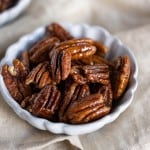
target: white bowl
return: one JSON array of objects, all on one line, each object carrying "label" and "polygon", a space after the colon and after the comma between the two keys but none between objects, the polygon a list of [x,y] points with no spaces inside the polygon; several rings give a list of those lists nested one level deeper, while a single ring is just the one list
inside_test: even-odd
[{"label": "white bowl", "polygon": [[13,20],[21,14],[29,5],[31,1],[32,0],[19,0],[16,5],[8,9],[1,13],[0,14],[0,26],[1,26]]},{"label": "white bowl", "polygon": [[[112,112],[104,117],[93,122],[80,125],[72,125],[64,123],[56,123],[49,121],[48,120],[39,118],[32,115],[27,111],[21,108],[19,104],[12,98],[7,89],[3,80],[3,78],[1,74],[0,77],[0,89],[1,93],[4,98],[4,99],[9,105],[16,113],[20,117],[28,122],[35,127],[42,130],[47,130],[53,133],[58,134],[62,133],[70,135],[76,135],[83,134],[95,131],[101,128],[105,125],[110,123],[117,119],[119,115],[127,109],[127,108],[131,103],[133,99],[134,93],[137,87],[137,80],[138,68],[135,57],[132,51],[124,45],[123,46],[122,42],[115,37],[109,34],[105,29],[98,26],[89,26],[85,24],[81,24],[75,25],[69,24],[65,23],[67,24],[62,24],[72,35],[78,38],[81,37],[89,37],[102,42],[103,43],[110,49],[107,56],[109,59],[113,59],[121,55],[126,55],[126,54],[130,57],[131,61],[132,72],[128,88],[124,95],[120,101],[118,107],[114,108]],[[40,39],[44,36],[45,32],[45,28],[41,27],[36,30],[32,33],[24,36],[17,42],[8,48],[5,55],[0,64],[1,66],[4,64],[12,64],[13,59],[17,57],[18,54],[22,51],[27,49],[36,41]]]}]

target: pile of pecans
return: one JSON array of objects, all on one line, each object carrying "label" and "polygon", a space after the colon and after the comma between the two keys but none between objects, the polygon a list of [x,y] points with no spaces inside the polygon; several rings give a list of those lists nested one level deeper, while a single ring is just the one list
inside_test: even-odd
[{"label": "pile of pecans", "polygon": [[113,107],[113,103],[119,101],[127,86],[130,76],[130,60],[128,56],[121,56],[112,62],[104,58],[108,50],[103,44],[97,41],[87,38],[76,39],[61,26],[55,22],[46,27],[46,34],[44,38],[36,43],[27,51],[22,52],[19,58],[17,58],[13,61],[13,65],[10,66],[6,64],[2,66],[2,72],[3,78],[8,89],[13,98],[25,109],[36,116],[57,122],[64,122],[74,124],[78,124],[90,122],[100,118],[109,113]]},{"label": "pile of pecans", "polygon": [[18,0],[0,0],[0,13],[11,7],[15,5]]}]

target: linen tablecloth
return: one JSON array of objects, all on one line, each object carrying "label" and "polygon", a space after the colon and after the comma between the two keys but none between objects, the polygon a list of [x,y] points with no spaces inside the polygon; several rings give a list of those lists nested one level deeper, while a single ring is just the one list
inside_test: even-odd
[{"label": "linen tablecloth", "polygon": [[95,132],[88,134],[77,136],[57,135],[44,131],[39,130],[33,127],[18,117],[6,103],[0,95],[0,149],[5,150],[54,150],[76,150],[78,149],[85,150],[149,150],[150,148],[150,99],[149,101],[150,93],[150,24],[150,1],[142,0],[107,0],[103,1],[89,0],[85,1],[75,0],[70,1],[62,0],[55,1],[53,0],[33,0],[27,11],[14,21],[0,28],[0,57],[2,58],[7,47],[19,39],[23,35],[32,31],[37,27],[53,21],[65,21],[75,23],[82,22],[101,25],[105,27],[115,35],[119,37],[126,45],[132,49],[137,59],[139,67],[139,73],[138,78],[139,84],[132,103],[128,109],[124,113],[119,116],[119,118],[112,123]]}]

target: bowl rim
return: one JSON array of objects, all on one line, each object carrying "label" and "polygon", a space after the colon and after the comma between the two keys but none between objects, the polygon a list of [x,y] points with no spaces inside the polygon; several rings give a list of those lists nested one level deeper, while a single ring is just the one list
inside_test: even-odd
[{"label": "bowl rim", "polygon": [[5,10],[4,12],[0,13],[0,27],[13,20],[21,14],[29,5],[31,1],[32,0],[19,0],[15,5],[10,8]]},{"label": "bowl rim", "polygon": [[[127,49],[133,61],[135,68],[133,75],[133,83],[129,89],[125,92],[124,96],[123,96],[125,100],[124,100],[123,104],[120,105],[116,107],[114,112],[112,112],[104,117],[92,122],[84,124],[74,125],[65,123],[48,121],[48,120],[36,117],[31,114],[27,111],[20,107],[20,106],[11,96],[4,83],[2,75],[0,73],[0,82],[1,86],[0,87],[0,91],[4,99],[8,104],[16,113],[19,116],[24,120],[25,120],[30,124],[35,127],[42,130],[47,130],[53,133],[58,134],[65,133],[63,134],[72,135],[76,135],[88,133],[95,131],[112,122],[117,119],[122,112],[126,110],[131,103],[133,99],[134,94],[138,84],[137,78],[138,74],[138,67],[136,59],[132,51],[121,42],[117,37],[113,36],[105,29],[99,26],[90,26],[86,24],[78,24],[74,25],[69,23],[60,23],[66,28],[70,28],[74,26],[79,26],[84,29],[90,29],[92,28],[101,31],[101,32],[109,37],[113,38],[114,41],[118,42],[119,45],[122,46]],[[6,51],[5,55],[1,61],[0,63],[0,67],[1,69],[2,65],[8,62],[12,49],[16,49],[17,53],[18,52],[22,50],[19,50],[20,46],[26,43],[35,38],[37,34],[43,34],[45,29],[45,26],[37,29],[33,32],[24,36],[21,38],[15,43],[10,46]]]}]

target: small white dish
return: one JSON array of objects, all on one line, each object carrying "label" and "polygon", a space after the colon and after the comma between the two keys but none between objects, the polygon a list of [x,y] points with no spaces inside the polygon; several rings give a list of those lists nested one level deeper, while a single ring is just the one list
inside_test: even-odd
[{"label": "small white dish", "polygon": [[31,1],[32,0],[19,0],[17,3],[17,4],[1,13],[0,14],[0,27],[9,22],[13,20],[21,14],[29,5]]},{"label": "small white dish", "polygon": [[[109,114],[102,118],[92,122],[80,125],[74,125],[63,123],[56,123],[49,121],[48,120],[39,118],[32,115],[28,112],[20,107],[20,105],[12,98],[7,89],[3,80],[3,78],[1,74],[0,75],[0,89],[1,93],[4,98],[4,99],[9,105],[16,113],[19,116],[30,124],[39,129],[43,130],[47,130],[53,133],[58,134],[64,133],[65,134],[72,135],[76,135],[88,133],[95,131],[101,128],[105,125],[110,123],[117,119],[122,112],[124,112],[131,103],[133,99],[134,93],[137,87],[137,82],[138,68],[136,60],[134,55],[132,51],[121,42],[120,40],[113,36],[107,31],[103,28],[98,26],[90,26],[85,24],[71,25],[73,24],[63,23],[61,24],[74,36],[78,38],[81,37],[89,37],[102,42],[103,43],[110,49],[107,55],[108,59],[113,59],[121,55],[126,55],[126,54],[130,57],[131,61],[131,65],[132,71],[130,80],[128,88],[124,94],[117,107],[113,109],[113,111]],[[41,27],[36,30],[32,33],[24,36],[17,42],[9,47],[6,52],[5,56],[2,60],[0,64],[0,66],[4,65],[5,64],[12,64],[13,59],[15,59],[21,51],[23,51],[27,49],[36,41],[40,39],[44,36],[45,32],[45,28]]]}]

